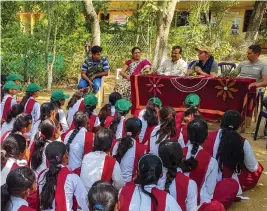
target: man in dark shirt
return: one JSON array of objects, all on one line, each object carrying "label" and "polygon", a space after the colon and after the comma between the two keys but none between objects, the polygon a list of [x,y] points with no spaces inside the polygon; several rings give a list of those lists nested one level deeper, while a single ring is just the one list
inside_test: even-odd
[{"label": "man in dark shirt", "polygon": [[92,86],[94,93],[97,93],[101,85],[101,79],[103,76],[107,76],[108,74],[109,69],[110,69],[108,61],[106,57],[101,57],[102,48],[99,46],[93,46],[91,49],[92,56],[90,56],[86,59],[81,67],[81,78],[78,84],[77,88],[80,89],[87,88],[88,86]]}]

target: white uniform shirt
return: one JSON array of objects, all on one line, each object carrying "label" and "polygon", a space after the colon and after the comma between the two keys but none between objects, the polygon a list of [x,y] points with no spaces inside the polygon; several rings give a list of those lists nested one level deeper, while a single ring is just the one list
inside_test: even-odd
[{"label": "white uniform shirt", "polygon": [[66,132],[69,128],[69,126],[67,122],[65,114],[63,109],[58,109],[59,119],[60,125],[62,126],[63,132]]},{"label": "white uniform shirt", "polygon": [[70,126],[73,120],[73,117],[74,115],[78,110],[82,101],[83,101],[83,98],[82,98],[78,100],[77,101],[71,108],[70,107],[67,113],[67,122],[69,126]]},{"label": "white uniform shirt", "polygon": [[[191,179],[190,178],[188,186],[188,190],[186,200],[186,210],[189,211],[196,211],[197,209],[197,193],[198,195],[197,184]],[[164,167],[163,168],[163,175],[159,180],[157,186],[157,188],[162,189],[160,190],[165,190],[165,184],[166,182],[168,169]],[[170,195],[175,199],[177,198],[176,183],[175,177],[169,188]],[[179,168],[178,167],[177,172],[181,172],[183,171]]]},{"label": "white uniform shirt", "polygon": [[[205,176],[205,180],[201,188],[200,193],[200,204],[201,204],[205,202],[210,202],[213,197],[214,190],[216,185],[216,181],[218,173],[218,165],[217,160],[212,157],[209,163],[207,171]],[[188,149],[187,156],[186,154],[186,159],[189,159],[191,156],[191,152],[193,145],[191,144],[189,144]],[[203,149],[201,146],[199,146],[198,151],[195,156],[197,156],[198,152]],[[189,172],[184,174],[187,176],[189,176]]]},{"label": "white uniform shirt", "polygon": [[[139,185],[136,185],[134,192],[132,196],[131,203],[130,201],[129,211],[151,211],[151,206],[152,200],[149,195],[148,195],[144,193]],[[181,209],[180,207],[174,198],[169,194],[167,194],[166,200],[166,204],[165,211],[181,211]],[[147,185],[144,187],[146,191],[150,192],[151,194],[152,188],[156,187],[156,185],[151,185]]]},{"label": "white uniform shirt", "polygon": [[144,109],[142,110],[141,110],[138,117],[141,121],[142,122],[142,126],[141,131],[139,135],[139,139],[140,143],[142,142],[147,128],[147,123],[146,119],[145,121],[143,117],[146,110]]},{"label": "white uniform shirt", "polygon": [[10,131],[13,129],[13,125],[14,125],[15,118],[12,118],[10,122],[9,123],[5,122],[3,124],[1,127],[1,134],[2,136],[5,132]]},{"label": "white uniform shirt", "polygon": [[187,142],[187,144],[185,144],[182,132],[184,128],[183,126],[181,129],[181,130],[178,140],[178,142],[181,146],[183,148],[187,147],[190,143],[190,141]]},{"label": "white uniform shirt", "polygon": [[[87,198],[88,192],[85,188],[81,180],[78,175],[74,174],[68,174],[66,180],[64,187],[65,193],[66,204],[67,210],[69,210],[71,211],[73,206],[73,197],[74,195],[80,207],[81,207],[83,211],[89,211],[88,204],[88,196]],[[38,181],[39,189],[39,195],[42,191],[42,189],[45,183],[45,173],[49,170],[47,169],[41,174]],[[55,209],[55,200],[53,200],[52,207],[53,205],[53,209],[46,209],[46,211],[54,211]]]},{"label": "white uniform shirt", "polygon": [[[158,156],[158,150],[160,142],[159,144],[156,143],[157,139],[158,141],[159,135],[156,135],[156,134],[160,128],[160,125],[159,125],[155,127],[152,132],[150,138],[150,153],[151,153]],[[167,137],[167,136],[165,136],[162,141],[168,138]]]},{"label": "white uniform shirt", "polygon": [[[135,158],[136,146],[136,142],[133,138],[133,146],[129,149],[127,151],[121,160],[120,165],[121,172],[124,182],[129,182],[132,180],[134,165]],[[114,146],[112,153],[113,156],[116,155],[119,143],[118,141]]]},{"label": "white uniform shirt", "polygon": [[40,115],[40,104],[32,97],[30,97],[27,102],[26,101],[25,108],[24,108],[25,110],[30,99],[33,99],[37,102],[35,102],[31,113],[32,117],[32,121],[33,125],[38,119],[39,121]]},{"label": "white uniform shirt", "polygon": [[8,175],[11,170],[13,165],[15,164],[13,163],[17,163],[16,159],[12,158],[8,158],[6,163],[4,167],[1,171],[1,186],[5,184],[6,182],[7,175]]},{"label": "white uniform shirt", "polygon": [[[52,142],[53,141],[47,141],[49,142],[45,144],[42,154],[42,162],[39,167],[35,170],[34,171],[36,178],[38,178],[38,176],[43,170],[47,168],[47,161],[45,153],[46,148],[48,144]],[[31,167],[31,164],[30,165]]]},{"label": "white uniform shirt", "polygon": [[[94,151],[96,152],[91,152],[84,156],[82,163],[80,176],[87,190],[88,191],[89,191],[93,184],[97,181],[101,179],[103,170],[104,169],[104,165],[105,157],[108,155],[104,152],[100,151]],[[124,184],[123,179],[122,177],[119,163],[116,160],[113,171],[112,175],[112,179],[114,187],[119,190]]]},{"label": "white uniform shirt", "polygon": [[[69,153],[68,168],[72,171],[80,167],[82,163],[84,152],[85,136],[87,131],[85,128],[81,128],[72,141],[72,142],[69,146],[70,148]],[[72,130],[68,132],[65,138],[64,142],[66,145],[70,137],[74,130]]]},{"label": "white uniform shirt", "polygon": [[115,116],[116,110],[115,111],[115,106],[111,106],[111,116]]},{"label": "white uniform shirt", "polygon": [[36,134],[39,130],[39,125],[40,127],[41,120],[37,120],[33,125],[31,130],[30,137],[30,141],[29,148],[30,148],[34,141],[35,136]]},{"label": "white uniform shirt", "polygon": [[[246,141],[245,139],[243,148],[244,152],[244,162],[245,166],[250,172],[254,172],[258,170],[258,163],[256,159],[252,149],[247,139]],[[217,154],[219,145],[220,143],[220,135],[222,130],[220,129],[217,134],[215,142],[213,148],[213,157],[215,158]],[[242,194],[242,190],[240,185],[237,173],[233,173],[232,178],[236,180],[238,182],[239,186],[238,196]],[[222,173],[219,168],[219,171],[217,179],[218,181],[222,180]]]},{"label": "white uniform shirt", "polygon": [[[1,100],[0,109],[0,119],[2,119],[4,109],[5,103],[8,97],[13,97],[9,94],[6,94],[3,98],[2,102]],[[13,98],[11,101],[11,107],[16,104],[17,104],[17,101]]]},{"label": "white uniform shirt", "polygon": [[126,117],[122,116],[120,122],[117,127],[116,134],[116,139],[122,138],[123,126],[124,126],[123,121],[124,123],[125,118]]},{"label": "white uniform shirt", "polygon": [[29,206],[27,201],[24,199],[18,197],[12,196],[11,197],[11,202],[8,210],[11,211],[18,211],[19,208],[24,205],[24,206],[28,207]]}]

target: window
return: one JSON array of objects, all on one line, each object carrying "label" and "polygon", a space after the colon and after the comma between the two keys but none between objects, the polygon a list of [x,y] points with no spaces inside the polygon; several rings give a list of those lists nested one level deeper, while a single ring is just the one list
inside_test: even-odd
[{"label": "window", "polygon": [[100,21],[108,21],[109,23],[109,19],[110,15],[109,12],[106,16],[104,13],[101,13],[100,16]]},{"label": "window", "polygon": [[189,16],[189,12],[185,11],[176,11],[173,18],[172,25],[172,26],[176,27],[183,26],[188,26],[189,24],[188,20]]},{"label": "window", "polygon": [[250,18],[252,14],[253,10],[246,10],[245,12],[244,21],[243,32],[246,32],[249,24]]}]

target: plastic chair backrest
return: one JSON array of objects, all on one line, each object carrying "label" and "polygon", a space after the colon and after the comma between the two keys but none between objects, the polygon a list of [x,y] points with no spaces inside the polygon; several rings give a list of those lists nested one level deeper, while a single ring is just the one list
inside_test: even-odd
[{"label": "plastic chair backrest", "polygon": [[222,74],[229,73],[236,68],[236,64],[232,62],[221,62],[217,65],[220,67],[221,71]]}]

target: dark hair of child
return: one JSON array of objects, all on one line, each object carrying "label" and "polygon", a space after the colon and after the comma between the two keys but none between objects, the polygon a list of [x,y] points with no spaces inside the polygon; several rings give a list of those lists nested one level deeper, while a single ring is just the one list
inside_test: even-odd
[{"label": "dark hair of child", "polygon": [[89,206],[89,210],[92,211],[114,211],[115,207],[118,202],[118,192],[110,183],[102,181],[98,181],[96,182],[95,182],[89,191],[88,196]]},{"label": "dark hair of child", "polygon": [[115,154],[114,156],[119,163],[121,162],[121,160],[126,153],[133,145],[133,139],[135,139],[140,133],[142,127],[142,123],[140,119],[136,118],[131,118],[127,119],[125,124],[126,136],[118,140],[119,142],[117,152],[116,156]]},{"label": "dark hair of child", "polygon": [[184,173],[185,172],[189,172],[197,168],[197,161],[195,158],[195,156],[198,151],[200,145],[203,144],[208,135],[208,126],[206,122],[204,120],[200,119],[195,119],[188,123],[187,132],[188,138],[193,146],[191,152],[191,157],[188,159],[183,161],[181,167]]}]

